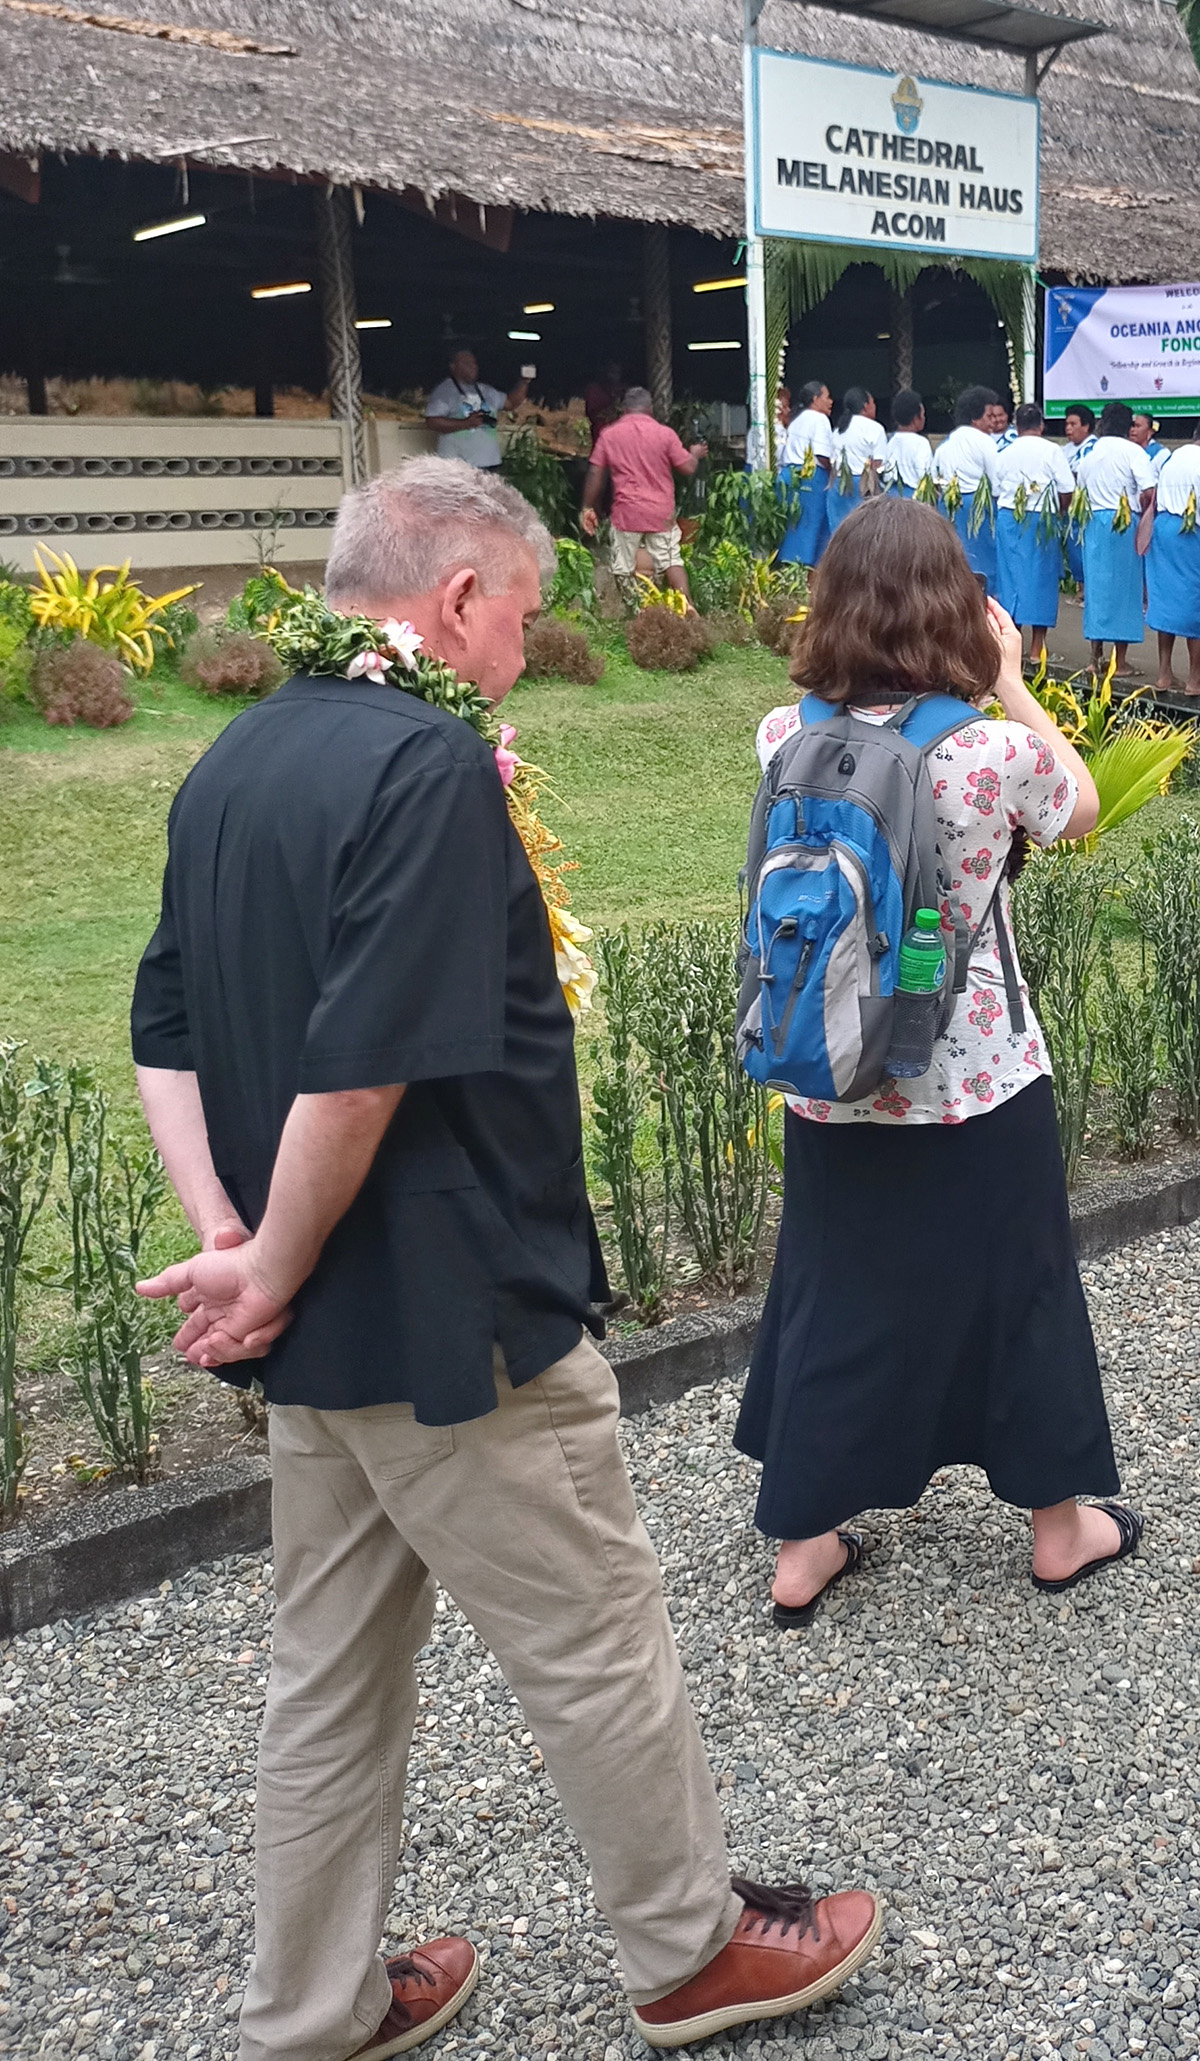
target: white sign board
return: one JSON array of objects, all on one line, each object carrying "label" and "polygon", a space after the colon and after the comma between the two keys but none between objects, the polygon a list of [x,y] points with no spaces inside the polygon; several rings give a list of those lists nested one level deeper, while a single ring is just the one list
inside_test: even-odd
[{"label": "white sign board", "polygon": [[1171,285],[1046,289],[1044,392],[1047,407],[1059,414],[1072,401],[1099,403],[1114,399],[1144,403],[1153,413],[1200,413],[1200,282]]},{"label": "white sign board", "polygon": [[953,86],[757,48],[753,54],[751,131],[757,235],[1034,262],[1038,245],[1039,110],[1036,99]]}]

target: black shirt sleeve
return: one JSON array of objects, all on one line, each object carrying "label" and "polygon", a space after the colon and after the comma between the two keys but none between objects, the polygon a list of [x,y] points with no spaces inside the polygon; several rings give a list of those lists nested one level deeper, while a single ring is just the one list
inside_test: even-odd
[{"label": "black shirt sleeve", "polygon": [[298,1091],[322,1093],[500,1070],[504,1060],[507,804],[492,756],[482,743],[451,750],[444,738],[431,737],[419,768],[399,767],[377,794],[365,830],[336,888],[332,913],[332,942],[300,1060]]},{"label": "black shirt sleeve", "polygon": [[131,1014],[132,1056],[137,1065],[184,1071],[194,1071],[194,1064],[174,903],[174,860],[169,852],[163,883],[160,922],[144,953],[137,974]]}]

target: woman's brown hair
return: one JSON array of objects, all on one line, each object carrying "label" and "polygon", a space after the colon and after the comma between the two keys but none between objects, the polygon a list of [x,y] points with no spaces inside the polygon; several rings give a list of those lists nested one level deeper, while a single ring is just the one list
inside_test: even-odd
[{"label": "woman's brown hair", "polygon": [[878,496],[862,504],[834,531],[814,578],[810,612],[795,641],[791,680],[829,701],[867,703],[938,690],[972,702],[995,685],[1001,654],[989,624],[984,599],[954,527],[934,509],[917,501]]}]

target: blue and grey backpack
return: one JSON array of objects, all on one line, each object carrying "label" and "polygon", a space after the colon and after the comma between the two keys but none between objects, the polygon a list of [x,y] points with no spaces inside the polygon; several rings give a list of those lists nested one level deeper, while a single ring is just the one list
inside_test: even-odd
[{"label": "blue and grey backpack", "polygon": [[928,756],[954,730],[986,720],[955,697],[932,693],[905,701],[883,724],[863,723],[845,709],[808,694],[800,703],[801,726],[771,759],[754,803],[745,876],[748,893],[736,1035],[738,1055],[751,1078],[770,1087],[828,1102],[855,1101],[873,1092],[883,1079],[890,1042],[901,941],[919,907],[942,907],[946,965],[937,1030],[942,1033],[967,982],[970,956],[994,914],[1011,1026],[1025,1028],[1016,969],[996,886],[973,932],[949,886],[939,847]]}]

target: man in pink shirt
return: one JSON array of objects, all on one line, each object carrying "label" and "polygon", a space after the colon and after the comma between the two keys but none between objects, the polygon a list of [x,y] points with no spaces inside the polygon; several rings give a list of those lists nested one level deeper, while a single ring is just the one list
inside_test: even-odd
[{"label": "man in pink shirt", "polygon": [[681,536],[675,513],[675,474],[692,475],[708,446],[699,441],[686,450],[675,431],[654,419],[652,398],[646,387],[629,387],[622,400],[620,420],[604,428],[595,442],[583,493],[582,526],[586,535],[595,536],[606,473],[612,477],[612,569],[627,604],[635,599],[634,578],[638,548],[646,547],[656,576],[691,599],[681,553]]}]

